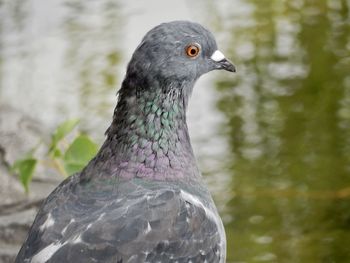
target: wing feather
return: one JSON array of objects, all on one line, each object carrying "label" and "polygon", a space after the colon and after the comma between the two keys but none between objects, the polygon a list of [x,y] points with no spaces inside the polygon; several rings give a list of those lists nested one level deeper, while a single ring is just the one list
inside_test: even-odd
[{"label": "wing feather", "polygon": [[145,183],[141,180],[132,180],[120,182],[112,187],[107,184],[91,187],[87,184],[79,183],[78,174],[62,183],[49,197],[43,205],[38,214],[30,231],[29,235],[18,256],[16,262],[155,262],[216,262],[223,262],[224,255],[222,229],[210,197],[206,199],[194,193],[186,191],[176,183],[162,182],[157,182],[156,185]]}]

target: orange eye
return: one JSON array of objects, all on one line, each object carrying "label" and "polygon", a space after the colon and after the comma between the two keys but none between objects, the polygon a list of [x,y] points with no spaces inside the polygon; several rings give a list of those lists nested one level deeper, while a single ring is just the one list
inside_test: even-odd
[{"label": "orange eye", "polygon": [[197,44],[190,44],[190,45],[186,47],[186,52],[187,56],[191,57],[192,58],[196,57],[199,53],[200,49],[200,46]]}]

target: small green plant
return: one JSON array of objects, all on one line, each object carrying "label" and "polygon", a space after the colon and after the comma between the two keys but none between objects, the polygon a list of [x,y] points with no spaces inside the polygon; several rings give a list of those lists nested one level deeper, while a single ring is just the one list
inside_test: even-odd
[{"label": "small green plant", "polygon": [[29,185],[32,180],[33,175],[38,165],[44,165],[52,167],[65,177],[80,171],[97,152],[98,148],[97,144],[88,136],[79,132],[70,142],[66,137],[75,129],[79,122],[77,119],[71,119],[60,124],[53,133],[50,140],[47,153],[43,160],[35,157],[37,149],[43,143],[41,142],[23,157],[14,163],[11,170],[18,175],[23,186],[27,193],[29,190]]}]

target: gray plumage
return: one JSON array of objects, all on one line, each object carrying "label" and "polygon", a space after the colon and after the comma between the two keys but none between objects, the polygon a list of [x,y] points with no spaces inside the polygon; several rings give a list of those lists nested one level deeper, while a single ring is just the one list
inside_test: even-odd
[{"label": "gray plumage", "polygon": [[[203,74],[215,69],[235,70],[233,65],[219,52],[213,35],[199,24],[183,21],[176,21],[159,25],[147,33],[133,55],[119,93],[119,98],[112,123],[106,133],[107,138],[96,157],[79,173],[68,178],[59,185],[44,202],[17,257],[16,262],[164,262],[225,262],[226,244],[225,235],[222,223],[209,192],[203,184],[191,146],[186,123],[186,107],[195,81]],[[192,45],[199,53],[190,53]]]}]

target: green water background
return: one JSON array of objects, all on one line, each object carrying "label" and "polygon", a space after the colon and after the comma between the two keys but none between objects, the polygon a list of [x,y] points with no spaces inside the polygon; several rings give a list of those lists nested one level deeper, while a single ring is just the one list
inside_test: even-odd
[{"label": "green water background", "polygon": [[121,82],[128,59],[145,32],[160,22],[177,19],[188,19],[200,22],[213,31],[223,52],[236,64],[238,71],[234,76],[220,71],[204,77],[196,85],[189,111],[189,125],[194,148],[203,174],[211,189],[225,224],[228,242],[228,262],[350,262],[350,2],[346,0],[270,0],[179,1],[175,3],[163,1],[135,1],[131,3],[119,1],[66,1],[15,0],[0,2],[0,103],[12,105],[53,127],[59,122],[70,117],[81,117],[83,129],[101,143],[103,139],[103,132],[108,126],[116,100],[115,94]]}]

